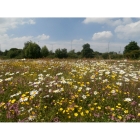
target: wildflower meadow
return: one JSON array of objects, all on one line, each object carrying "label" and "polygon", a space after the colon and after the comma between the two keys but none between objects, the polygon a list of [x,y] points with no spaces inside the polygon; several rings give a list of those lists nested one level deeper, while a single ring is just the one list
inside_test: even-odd
[{"label": "wildflower meadow", "polygon": [[0,121],[3,122],[140,122],[140,63],[138,60],[134,61],[120,60],[105,60],[83,59],[37,59],[39,60],[23,59],[14,60],[1,60],[0,63]]}]

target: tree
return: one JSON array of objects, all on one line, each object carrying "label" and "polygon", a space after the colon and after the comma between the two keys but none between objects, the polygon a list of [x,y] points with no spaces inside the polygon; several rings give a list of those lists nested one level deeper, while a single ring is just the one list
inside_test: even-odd
[{"label": "tree", "polygon": [[91,49],[89,44],[87,44],[89,43],[85,44],[82,46],[83,48],[81,52],[82,53],[82,57],[89,58],[93,58],[93,50]]},{"label": "tree", "polygon": [[41,49],[39,45],[34,42],[34,43],[31,41],[27,41],[29,42],[24,43],[24,49],[23,47],[24,57],[27,58],[40,58],[41,56],[41,52],[40,51]]},{"label": "tree", "polygon": [[55,56],[59,58],[67,58],[68,56],[67,49],[63,48],[65,49],[56,49],[55,52]]},{"label": "tree", "polygon": [[72,50],[68,52],[68,57],[71,58],[77,58],[77,56],[75,52],[75,50]]},{"label": "tree", "polygon": [[138,47],[137,42],[133,41],[132,41],[127,45],[126,45],[123,53],[125,53],[123,54],[129,53],[135,50],[140,50],[139,45]]},{"label": "tree", "polygon": [[49,55],[49,51],[47,47],[45,46],[44,45],[41,49],[41,53],[42,57],[47,57]]},{"label": "tree", "polygon": [[10,58],[23,58],[23,53],[22,49],[12,48],[8,51],[7,56]]}]

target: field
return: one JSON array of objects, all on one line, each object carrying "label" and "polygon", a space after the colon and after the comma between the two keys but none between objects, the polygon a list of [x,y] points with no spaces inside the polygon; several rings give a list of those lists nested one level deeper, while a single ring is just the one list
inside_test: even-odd
[{"label": "field", "polygon": [[116,60],[112,61],[96,60],[89,59],[91,60],[54,60],[29,60],[23,59],[21,60],[1,60],[0,63],[0,121],[3,122],[140,122],[140,62],[138,61]]}]

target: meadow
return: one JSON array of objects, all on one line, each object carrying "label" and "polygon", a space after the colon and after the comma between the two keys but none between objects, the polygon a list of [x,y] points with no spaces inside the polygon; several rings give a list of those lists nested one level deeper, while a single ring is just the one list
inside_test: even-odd
[{"label": "meadow", "polygon": [[55,59],[49,60],[33,60],[23,59],[21,60],[1,60],[0,63],[0,122],[140,122],[140,61],[114,60],[110,60],[78,59],[73,60],[63,59],[59,60]]}]

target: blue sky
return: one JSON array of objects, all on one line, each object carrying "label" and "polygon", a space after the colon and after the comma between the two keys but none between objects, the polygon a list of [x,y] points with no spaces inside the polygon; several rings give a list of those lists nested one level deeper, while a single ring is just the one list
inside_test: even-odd
[{"label": "blue sky", "polygon": [[82,44],[89,43],[91,47],[94,51],[104,52],[108,51],[108,46],[110,51],[120,52],[119,51],[123,52],[124,48],[131,40],[137,42],[140,46],[140,18],[108,18],[104,17],[102,18],[80,18],[82,17],[76,18],[77,17],[72,18],[68,17],[66,18],[44,18],[38,17],[40,18],[0,18],[0,46],[2,51],[15,47],[16,48],[23,48],[26,41],[32,41],[38,43],[41,47],[45,45],[51,50],[55,51],[55,49],[60,48],[67,48],[67,50],[75,49],[75,51],[82,51]]}]

